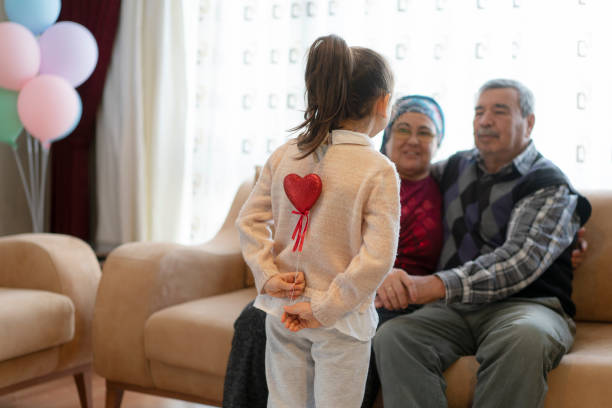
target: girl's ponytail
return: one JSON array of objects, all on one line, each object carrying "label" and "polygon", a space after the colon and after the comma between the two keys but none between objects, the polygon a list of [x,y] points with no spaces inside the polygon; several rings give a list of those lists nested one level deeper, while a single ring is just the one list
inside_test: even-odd
[{"label": "girl's ponytail", "polygon": [[298,137],[297,145],[302,154],[299,158],[304,158],[316,150],[326,139],[330,131],[338,127],[339,119],[346,117],[347,102],[350,94],[350,79],[353,69],[353,59],[351,50],[343,39],[335,35],[330,35],[316,39],[309,51],[305,74],[305,80],[307,99],[307,107],[304,114],[305,121],[290,131],[304,130]]},{"label": "girl's ponytail", "polygon": [[340,124],[346,119],[358,120],[370,114],[377,98],[391,92],[393,88],[393,75],[386,61],[381,55],[370,49],[358,47],[349,47],[343,39],[334,34],[316,39],[309,50],[305,76],[307,105],[302,123],[289,131],[301,131],[297,138],[297,145],[301,153],[298,159],[302,159],[315,151],[325,141],[332,130],[340,128]]}]

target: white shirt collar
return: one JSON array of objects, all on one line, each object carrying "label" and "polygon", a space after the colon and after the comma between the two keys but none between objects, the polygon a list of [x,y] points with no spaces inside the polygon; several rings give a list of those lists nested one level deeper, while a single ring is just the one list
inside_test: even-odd
[{"label": "white shirt collar", "polygon": [[357,132],[341,129],[337,129],[331,131],[331,144],[352,144],[363,145],[373,147],[371,139],[367,134]]}]

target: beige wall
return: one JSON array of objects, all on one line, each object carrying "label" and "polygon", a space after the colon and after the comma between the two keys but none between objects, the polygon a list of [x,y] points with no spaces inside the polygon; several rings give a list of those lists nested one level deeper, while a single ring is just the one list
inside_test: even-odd
[{"label": "beige wall", "polygon": [[[13,152],[11,147],[5,144],[0,144],[0,236],[18,233],[28,232],[32,231],[32,226],[25,195],[19,175]],[[25,138],[22,134],[19,141],[19,151],[21,155],[23,164],[27,166],[27,157],[23,154],[27,151],[24,145]],[[6,21],[7,19],[4,13],[4,1],[0,0],[0,21]]]}]

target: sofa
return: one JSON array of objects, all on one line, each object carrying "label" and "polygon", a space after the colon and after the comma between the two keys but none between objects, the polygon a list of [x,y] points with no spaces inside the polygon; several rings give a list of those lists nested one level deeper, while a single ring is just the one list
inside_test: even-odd
[{"label": "sofa", "polygon": [[[222,228],[212,240],[202,245],[188,246],[165,243],[131,243],[123,245],[111,252],[105,264],[94,311],[94,370],[106,379],[107,392],[106,407],[119,407],[124,390],[143,392],[220,406],[222,402],[224,376],[233,334],[233,323],[243,308],[256,294],[251,276],[241,256],[238,234],[234,225],[239,210],[251,190],[253,182],[248,180],[239,188]],[[577,321],[578,331],[574,348],[549,376],[550,389],[546,402],[546,407],[565,408],[578,406],[607,407],[612,399],[612,306],[612,191],[594,191],[587,194],[593,205],[593,214],[587,226],[586,236],[589,246],[587,258],[575,274],[573,298],[578,308]],[[478,365],[473,357],[463,357],[444,373],[448,383],[447,393],[450,407],[470,407]],[[376,405],[382,407],[380,397]]]},{"label": "sofa", "polygon": [[20,234],[0,238],[0,396],[43,382],[69,375],[74,377],[81,407],[92,407],[91,379],[92,345],[91,334],[95,296],[101,272],[97,258],[90,247],[84,242],[76,238],[57,234]]}]

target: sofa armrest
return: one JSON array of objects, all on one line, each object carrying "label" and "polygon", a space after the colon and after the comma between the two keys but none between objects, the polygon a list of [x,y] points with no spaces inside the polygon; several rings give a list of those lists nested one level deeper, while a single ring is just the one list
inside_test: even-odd
[{"label": "sofa armrest", "polygon": [[71,236],[56,234],[19,234],[0,238],[0,287],[43,290],[65,295],[72,300],[75,310],[75,330],[73,340],[61,346],[58,368],[65,368],[91,362],[91,332],[95,298],[96,292],[100,278],[100,267],[93,250],[82,240]]},{"label": "sofa armrest", "polygon": [[94,369],[106,379],[149,387],[153,384],[144,350],[144,329],[146,321],[155,312],[173,305],[200,298],[233,291],[244,288],[245,264],[241,254],[236,232],[221,230],[212,241],[200,246],[187,246],[163,243],[132,243],[123,245],[112,252],[105,262],[95,307],[94,330]]}]

